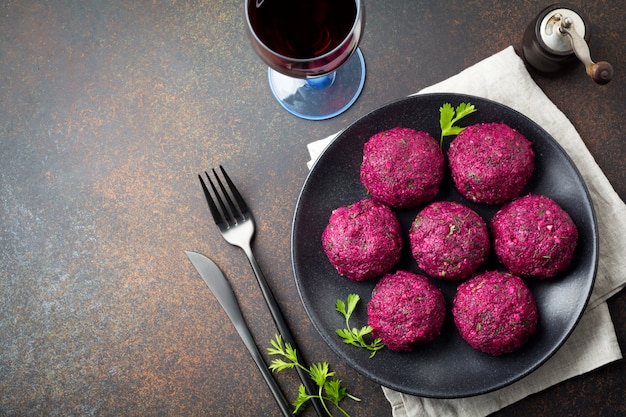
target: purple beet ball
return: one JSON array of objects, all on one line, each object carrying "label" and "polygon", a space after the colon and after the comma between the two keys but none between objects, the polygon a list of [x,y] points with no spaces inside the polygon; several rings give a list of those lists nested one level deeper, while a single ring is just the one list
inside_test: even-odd
[{"label": "purple beet ball", "polygon": [[473,202],[492,204],[501,204],[518,196],[525,186],[530,178],[534,169],[534,153],[531,142],[524,136],[512,128],[502,123],[487,123],[468,126],[451,142],[448,155],[452,178],[459,193]]},{"label": "purple beet ball", "polygon": [[418,213],[409,231],[411,251],[419,267],[425,272],[431,276],[449,280],[458,280],[466,278],[477,270],[480,265],[487,259],[490,248],[490,244],[487,226],[483,219],[474,211],[460,203],[444,201],[440,201],[431,204]]},{"label": "purple beet ball", "polygon": [[368,304],[368,323],[373,329],[373,336],[381,338],[386,347],[394,351],[409,351],[417,344],[425,343],[432,340],[440,334],[446,312],[445,300],[440,289],[436,286],[425,276],[402,270],[394,273],[385,275],[374,288],[371,300]]},{"label": "purple beet ball", "polygon": [[443,175],[444,165],[444,157],[438,143],[427,132],[418,132],[412,129],[396,127],[392,129],[375,134],[364,144],[363,160],[360,170],[360,179],[372,198],[392,207],[397,208],[405,208],[412,207],[432,201],[438,192]]},{"label": "purple beet ball", "polygon": [[474,348],[491,355],[496,356],[515,351],[527,342],[536,329],[538,318],[536,303],[533,294],[522,279],[509,273],[498,271],[488,271],[471,278],[459,286],[452,307],[453,319],[458,330],[463,339]]},{"label": "purple beet ball", "polygon": [[339,274],[355,281],[360,281],[382,275],[387,272],[399,261],[402,248],[401,228],[398,219],[389,207],[371,199],[365,199],[348,206],[338,208],[333,211],[322,235],[322,246],[330,262],[337,270]]},{"label": "purple beet ball", "polygon": [[528,195],[511,202],[502,207],[493,217],[490,224],[493,240],[494,249],[498,257],[510,272],[526,277],[541,278],[551,278],[564,271],[568,268],[572,260],[578,239],[578,231],[575,224],[567,212],[562,209],[556,202],[548,197],[540,195]]}]

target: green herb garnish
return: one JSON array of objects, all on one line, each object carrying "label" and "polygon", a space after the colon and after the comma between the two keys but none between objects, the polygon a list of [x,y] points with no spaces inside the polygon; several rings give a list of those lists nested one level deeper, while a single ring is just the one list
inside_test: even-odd
[{"label": "green herb garnish", "polygon": [[337,300],[336,306],[336,310],[344,316],[347,329],[337,329],[336,332],[339,337],[343,339],[344,343],[361,348],[367,349],[371,351],[370,358],[374,357],[377,351],[382,349],[385,345],[380,338],[375,338],[370,344],[364,340],[364,336],[371,334],[373,330],[371,326],[364,326],[359,329],[350,327],[349,320],[361,298],[358,294],[349,294],[347,298],[347,303],[341,300]]},{"label": "green herb garnish", "polygon": [[454,126],[454,124],[464,117],[477,111],[474,105],[467,103],[461,103],[454,109],[450,103],[444,103],[442,107],[440,107],[440,125],[441,129],[440,148],[443,144],[443,138],[446,136],[457,135],[465,129],[464,127]]},{"label": "green herb garnish", "polygon": [[287,360],[277,358],[272,361],[269,367],[271,371],[276,372],[297,367],[303,369],[315,383],[319,389],[317,394],[308,394],[303,384],[299,386],[297,399],[293,402],[294,410],[294,414],[298,413],[308,401],[316,398],[319,399],[324,409],[329,417],[333,417],[328,407],[328,402],[332,403],[346,417],[351,416],[339,405],[340,401],[347,397],[356,401],[360,401],[360,399],[349,394],[346,388],[341,385],[341,380],[334,378],[335,372],[330,371],[328,362],[323,362],[312,365],[308,368],[299,362],[296,351],[289,343],[285,343],[281,335],[277,334],[271,342],[272,347],[267,349],[269,355],[280,355]]}]

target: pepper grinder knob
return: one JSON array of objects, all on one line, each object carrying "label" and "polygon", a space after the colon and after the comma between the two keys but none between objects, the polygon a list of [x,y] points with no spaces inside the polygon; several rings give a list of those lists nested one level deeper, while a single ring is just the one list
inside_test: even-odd
[{"label": "pepper grinder knob", "polygon": [[545,73],[554,73],[561,72],[574,65],[579,60],[585,65],[586,71],[593,81],[599,84],[606,84],[611,80],[614,74],[612,65],[606,61],[594,62],[591,58],[588,44],[590,37],[590,26],[587,20],[577,11],[570,7],[556,4],[545,8],[528,27],[524,35],[522,46],[523,56],[527,63],[539,71]]}]

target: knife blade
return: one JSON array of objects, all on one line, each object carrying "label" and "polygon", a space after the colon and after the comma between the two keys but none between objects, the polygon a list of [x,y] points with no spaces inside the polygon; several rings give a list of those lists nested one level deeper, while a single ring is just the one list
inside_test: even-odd
[{"label": "knife blade", "polygon": [[253,337],[245,321],[233,290],[227,278],[213,261],[201,254],[189,251],[185,251],[187,256],[218,301],[228,316],[245,345],[269,387],[284,416],[293,416],[290,405],[266,364],[254,341]]}]

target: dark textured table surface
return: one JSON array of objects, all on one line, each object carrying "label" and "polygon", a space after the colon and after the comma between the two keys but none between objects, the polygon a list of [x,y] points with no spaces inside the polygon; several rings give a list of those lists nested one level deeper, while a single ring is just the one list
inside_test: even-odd
[{"label": "dark textured table surface", "polygon": [[[296,200],[307,173],[306,143],[338,131],[373,109],[446,78],[512,44],[519,51],[524,28],[547,3],[540,1],[430,1],[392,0],[367,2],[367,26],[361,45],[367,64],[367,80],[361,97],[349,111],[326,122],[309,122],[290,116],[271,99],[265,66],[252,50],[244,32],[243,1],[228,0],[54,1],[0,0],[0,416],[277,416],[278,408],[223,311],[184,255],[186,249],[210,255],[230,278],[258,344],[266,348],[275,331],[244,253],[224,241],[209,216],[196,174],[222,163],[239,185],[257,219],[258,230],[253,249],[309,361],[327,361],[362,403],[345,403],[352,416],[391,416],[390,408],[378,386],[349,368],[321,340],[302,307],[292,276],[290,256],[290,228]],[[626,11],[623,2],[605,1],[574,1],[592,22],[591,56],[613,63],[617,75],[606,87],[592,84],[580,66],[555,80],[532,72],[537,83],[572,122],[620,196],[626,197],[625,97]],[[498,412],[496,416],[626,416],[626,364],[619,361],[532,396]],[[620,345],[626,346],[626,296],[623,292],[609,301]],[[280,373],[279,380],[288,397],[293,399],[298,381],[292,373]]]}]

